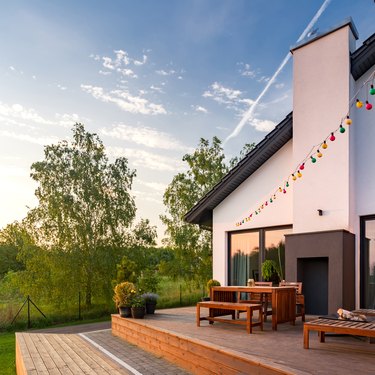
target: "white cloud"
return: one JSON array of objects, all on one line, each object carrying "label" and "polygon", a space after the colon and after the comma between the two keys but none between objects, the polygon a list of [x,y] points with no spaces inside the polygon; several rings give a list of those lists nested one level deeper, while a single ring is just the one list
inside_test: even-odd
[{"label": "white cloud", "polygon": [[105,75],[111,75],[111,72],[109,71],[105,71],[99,70],[99,74],[107,76]]},{"label": "white cloud", "polygon": [[234,89],[225,87],[217,82],[215,82],[210,86],[210,90],[208,90],[203,93],[203,97],[212,99],[220,104],[226,105],[226,108],[234,110],[241,113],[244,109],[242,108],[245,106],[247,107],[253,103],[253,100],[248,98],[242,98],[243,93],[239,90]]},{"label": "white cloud", "polygon": [[135,167],[142,167],[158,171],[168,171],[175,172],[179,171],[183,168],[183,164],[181,161],[164,156],[142,150],[136,149],[126,149],[119,147],[113,147],[109,146],[111,147],[107,147],[108,154],[113,157],[119,157],[124,156],[131,161],[131,165]]},{"label": "white cloud", "polygon": [[161,93],[164,93],[163,89],[159,87],[152,85],[150,87],[151,90]]},{"label": "white cloud", "polygon": [[60,139],[56,137],[40,137],[34,136],[27,134],[21,134],[17,132],[12,132],[4,130],[0,130],[0,136],[5,137],[16,139],[18,140],[27,142],[40,145],[45,145],[53,143],[57,143]]},{"label": "white cloud", "polygon": [[266,76],[262,76],[258,79],[256,80],[260,83],[265,82],[267,83],[270,79],[271,78]]},{"label": "white cloud", "polygon": [[100,133],[104,135],[112,137],[117,139],[129,141],[134,143],[152,148],[155,148],[167,150],[175,150],[187,152],[193,151],[189,148],[180,143],[179,141],[168,134],[148,127],[134,127],[123,124],[119,124],[109,129],[104,128],[100,129]]},{"label": "white cloud", "polygon": [[34,74],[32,77],[33,80],[36,80],[37,78]]},{"label": "white cloud", "polygon": [[164,76],[169,76],[174,74],[177,72],[174,70],[168,70],[170,71],[162,70],[158,70],[155,72],[159,75]]},{"label": "white cloud", "polygon": [[97,61],[102,60],[102,65],[106,70],[100,70],[99,73],[103,75],[108,75],[111,71],[115,71],[125,76],[133,78],[138,78],[137,74],[128,66],[132,65],[137,66],[141,66],[147,63],[148,57],[144,54],[141,60],[132,58],[129,55],[127,51],[121,50],[113,50],[115,57],[104,56],[100,57],[99,55],[90,55],[93,59]]},{"label": "white cloud", "polygon": [[134,195],[136,199],[141,199],[143,203],[144,202],[150,202],[160,204],[162,204],[162,197],[160,194],[156,195],[155,193],[149,193],[142,191],[136,190],[132,190],[132,194]]},{"label": "white cloud", "polygon": [[64,91],[67,90],[67,87],[63,86],[59,84],[57,86],[60,90]]},{"label": "white cloud", "polygon": [[201,106],[197,105],[196,106],[192,106],[193,109],[197,112],[203,113],[207,114],[208,112],[209,111],[205,108]]},{"label": "white cloud", "polygon": [[165,189],[166,191],[167,186],[166,184],[155,182],[148,182],[141,180],[137,179],[136,182],[142,186],[145,186],[159,193],[164,193]]},{"label": "white cloud", "polygon": [[283,83],[277,83],[279,84],[275,84],[275,88],[280,89],[284,87],[286,85]]},{"label": "white cloud", "polygon": [[7,105],[7,104],[0,102],[0,116],[7,118],[11,118],[20,120],[29,121],[40,124],[45,124],[49,125],[55,122],[45,119],[37,113],[34,109],[30,108],[25,108],[20,104]]},{"label": "white cloud", "polygon": [[147,58],[148,59],[146,55],[143,55],[142,61],[138,60],[134,60],[134,65],[141,66],[139,65],[143,65],[147,62]]},{"label": "white cloud", "polygon": [[76,123],[87,123],[90,121],[86,118],[81,117],[77,114],[62,114],[56,113],[55,116],[57,125],[67,128],[72,128],[72,126]]},{"label": "white cloud", "polygon": [[238,64],[244,67],[239,70],[239,73],[243,76],[251,78],[255,78],[257,75],[258,74],[256,70],[252,70],[250,64],[246,63],[240,63]]},{"label": "white cloud", "polygon": [[136,96],[132,96],[129,92],[122,90],[114,90],[107,93],[102,87],[81,84],[81,89],[90,94],[95,98],[103,102],[116,104],[119,108],[127,112],[133,113],[137,113],[149,115],[165,114],[167,113],[163,106],[159,104],[150,103],[147,99]]},{"label": "white cloud", "polygon": [[29,169],[22,168],[18,166],[10,165],[0,165],[0,174],[2,178],[13,177],[29,177],[30,173]]},{"label": "white cloud", "polygon": [[257,119],[253,119],[249,121],[251,125],[252,126],[258,131],[264,132],[268,132],[274,129],[276,125],[276,123],[270,120],[263,120]]},{"label": "white cloud", "polygon": [[16,71],[15,67],[11,66],[8,68],[13,71]]}]

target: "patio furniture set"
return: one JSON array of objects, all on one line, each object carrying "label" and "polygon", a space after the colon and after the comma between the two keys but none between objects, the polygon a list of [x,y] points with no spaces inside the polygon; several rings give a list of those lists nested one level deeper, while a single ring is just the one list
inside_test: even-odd
[{"label": "patio furniture set", "polygon": [[[216,321],[234,324],[241,324],[246,326],[247,333],[251,334],[253,327],[259,326],[263,331],[263,322],[267,320],[268,315],[272,315],[272,329],[276,330],[279,323],[289,322],[294,325],[297,317],[301,317],[304,323],[303,336],[303,344],[305,349],[309,349],[309,331],[317,331],[321,343],[325,342],[325,334],[329,333],[367,337],[370,340],[375,337],[375,310],[369,309],[354,310],[352,314],[360,314],[366,317],[366,321],[357,321],[338,318],[334,316],[320,317],[309,322],[305,322],[305,305],[301,282],[281,282],[278,287],[273,287],[272,283],[256,282],[254,286],[222,286],[212,287],[210,293],[210,301],[198,302],[196,308],[196,322],[199,327],[202,320],[208,320],[211,325]],[[209,308],[208,316],[201,316],[201,308]],[[239,320],[240,313],[246,313],[246,320]],[[258,311],[258,319],[254,321],[253,316],[254,311]],[[231,315],[231,319],[221,317],[226,315]]]}]

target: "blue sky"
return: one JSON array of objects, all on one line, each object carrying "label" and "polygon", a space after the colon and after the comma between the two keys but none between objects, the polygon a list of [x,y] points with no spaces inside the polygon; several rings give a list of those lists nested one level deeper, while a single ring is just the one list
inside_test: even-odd
[{"label": "blue sky", "polygon": [[[84,123],[87,131],[99,133],[110,157],[126,156],[137,174],[133,189],[138,209],[138,217],[149,218],[159,229],[159,238],[164,235],[158,216],[164,212],[161,196],[175,174],[184,170],[182,156],[196,147],[201,137],[211,139],[214,135],[225,141],[224,150],[228,158],[237,155],[245,143],[258,142],[292,109],[292,59],[288,62],[257,106],[251,118],[236,136],[230,136],[280,65],[288,52],[325,1],[321,0],[207,0],[70,1],[43,1],[27,0],[1,2],[0,45],[1,49],[0,72],[0,227],[24,217],[29,207],[37,204],[34,194],[35,185],[29,177],[31,163],[43,159],[43,146],[70,137],[72,125],[78,121]],[[373,0],[331,0],[315,25],[322,32],[351,16],[359,32],[358,46],[375,31],[374,18],[375,5]]]}]

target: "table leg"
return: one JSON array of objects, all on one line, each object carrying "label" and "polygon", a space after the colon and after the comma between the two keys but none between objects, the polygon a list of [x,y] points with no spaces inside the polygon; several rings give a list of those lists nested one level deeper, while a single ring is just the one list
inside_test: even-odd
[{"label": "table leg", "polygon": [[197,303],[196,310],[196,322],[198,327],[200,327],[200,305],[201,304]]}]

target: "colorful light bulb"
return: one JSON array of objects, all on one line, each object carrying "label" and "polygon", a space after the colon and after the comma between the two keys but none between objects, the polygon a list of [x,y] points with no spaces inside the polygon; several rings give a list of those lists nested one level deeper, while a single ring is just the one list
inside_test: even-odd
[{"label": "colorful light bulb", "polygon": [[270,203],[273,203],[273,201],[271,197],[270,199]]},{"label": "colorful light bulb", "polygon": [[286,191],[287,192],[285,188],[283,190],[284,195],[285,193],[286,195]]},{"label": "colorful light bulb", "polygon": [[297,175],[298,178],[301,178],[302,177],[302,173],[298,170]]},{"label": "colorful light bulb", "polygon": [[372,104],[367,101],[366,102],[366,108],[367,110],[371,110],[372,108]]},{"label": "colorful light bulb", "polygon": [[356,107],[358,108],[362,108],[363,106],[363,102],[358,99],[356,101]]},{"label": "colorful light bulb", "polygon": [[292,176],[293,181],[296,181],[297,178],[293,173]]},{"label": "colorful light bulb", "polygon": [[336,138],[335,137],[333,132],[332,131],[330,138],[328,138],[332,141],[335,141]]},{"label": "colorful light bulb", "polygon": [[266,201],[265,204],[265,206],[268,206],[268,201]]},{"label": "colorful light bulb", "polygon": [[274,194],[273,198],[275,201],[276,197],[276,194]]},{"label": "colorful light bulb", "polygon": [[300,170],[304,170],[305,164],[306,163],[302,163],[300,166]]},{"label": "colorful light bulb", "polygon": [[352,120],[350,118],[348,114],[345,120],[345,122],[347,125],[351,125],[352,124]]},{"label": "colorful light bulb", "polygon": [[310,158],[311,158],[311,162],[314,163],[316,163],[316,157],[315,159],[312,155]]},{"label": "colorful light bulb", "polygon": [[289,182],[287,181],[286,183],[286,187],[289,187]]},{"label": "colorful light bulb", "polygon": [[282,188],[280,186],[279,188],[279,192],[282,192]]},{"label": "colorful light bulb", "polygon": [[370,95],[375,95],[375,89],[372,83],[371,86],[371,87],[369,91]]},{"label": "colorful light bulb", "polygon": [[322,145],[323,150],[324,149],[327,149],[328,147],[327,143],[326,142],[325,140]]},{"label": "colorful light bulb", "polygon": [[339,129],[340,133],[345,133],[345,129],[340,123],[340,128]]},{"label": "colorful light bulb", "polygon": [[317,153],[317,157],[320,158],[323,156],[323,155],[318,148]]}]

